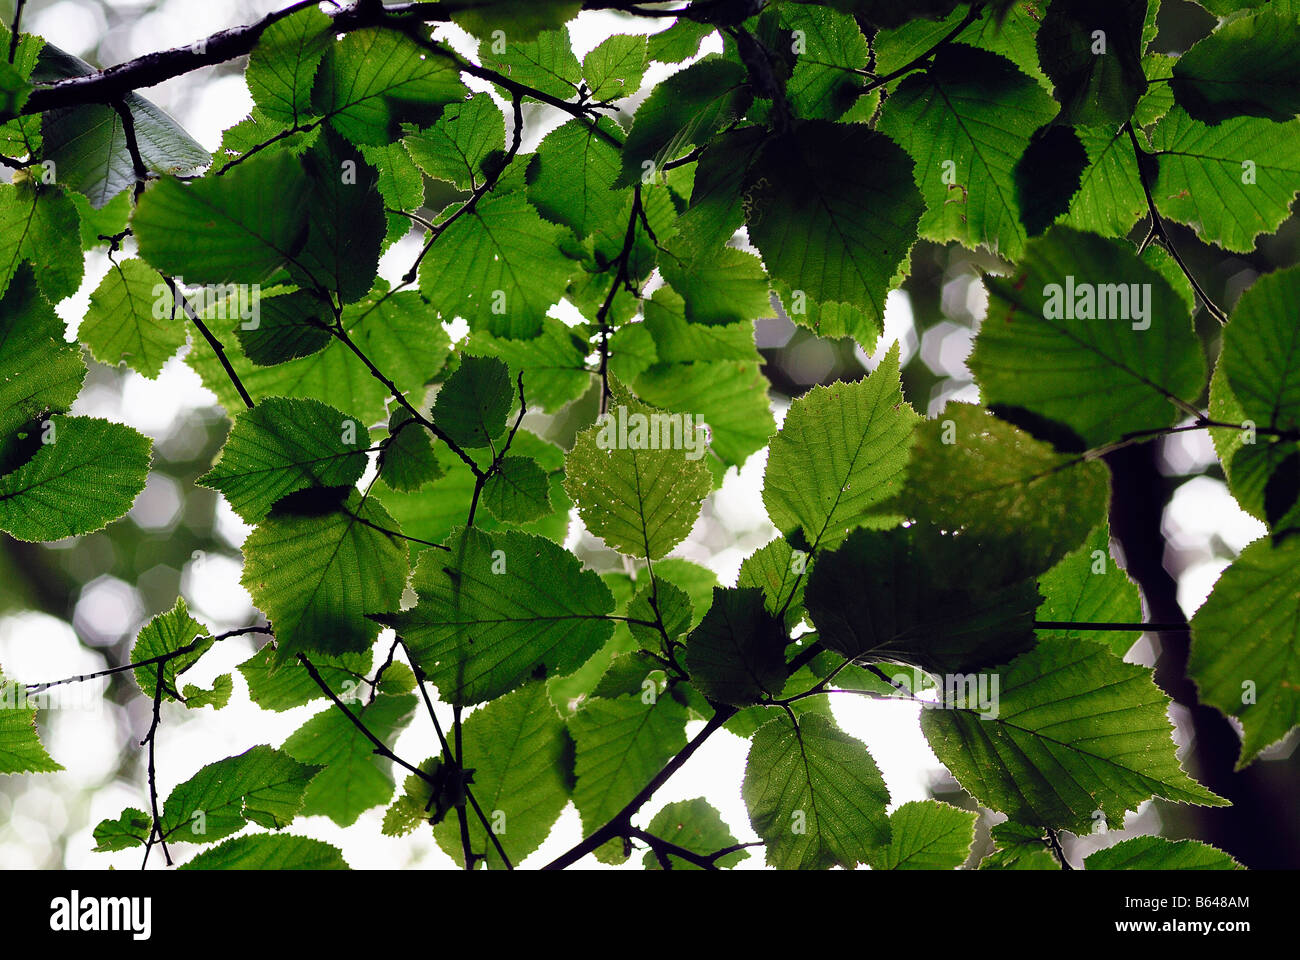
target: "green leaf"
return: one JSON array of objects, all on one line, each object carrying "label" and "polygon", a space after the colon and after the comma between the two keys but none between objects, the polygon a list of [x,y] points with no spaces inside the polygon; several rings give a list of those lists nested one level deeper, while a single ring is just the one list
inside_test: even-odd
[{"label": "green leaf", "polygon": [[137,685],[144,696],[152,699],[157,689],[158,673],[162,670],[164,699],[175,700],[180,690],[178,675],[193,666],[213,644],[211,630],[191,616],[184,598],[178,597],[171,610],[156,616],[141,630],[131,651],[130,662],[140,662],[169,654],[192,644],[196,644],[191,652],[172,657],[161,663],[134,668],[133,674]]},{"label": "green leaf", "polygon": [[1101,645],[1084,641],[1041,640],[1037,647],[988,675],[989,693],[995,677],[999,685],[987,711],[969,703],[972,682],[956,697],[947,698],[952,705],[922,712],[922,729],[932,749],[965,789],[982,804],[1005,814],[1020,823],[1086,832],[1092,828],[1094,811],[1100,810],[1108,822],[1121,823],[1125,814],[1153,795],[1175,802],[1219,807],[1228,803],[1188,777],[1177,760],[1167,709],[1170,700],[1153,683],[1149,669],[1124,662]]},{"label": "green leaf", "polygon": [[195,685],[186,684],[181,693],[187,709],[196,709],[207,706],[211,706],[216,710],[220,710],[228,704],[233,691],[233,679],[231,674],[223,674],[216,677],[210,690],[203,689]]},{"label": "green leaf", "polygon": [[919,425],[906,484],[897,499],[882,506],[949,530],[961,530],[979,539],[998,539],[1032,569],[1045,569],[1081,543],[1105,515],[1108,499],[1107,472],[1102,464],[1064,455],[1019,429],[974,405],[950,403],[933,419]]},{"label": "green leaf", "polygon": [[[277,669],[274,647],[269,644],[238,666],[248,686],[250,699],[262,709],[281,712],[309,703],[326,696],[305,669]],[[346,654],[336,657],[320,654],[312,656],[313,664],[332,691],[346,701],[354,698],[371,666],[371,655],[368,650],[363,653]]]},{"label": "green leaf", "polygon": [[316,7],[308,6],[270,25],[259,37],[257,45],[249,56],[245,77],[250,93],[265,115],[289,126],[294,126],[314,115],[311,105],[312,85],[319,63],[333,42],[332,20]]},{"label": "green leaf", "polygon": [[814,713],[804,713],[797,728],[782,714],[758,729],[749,751],[742,792],[755,831],[765,840],[767,865],[780,869],[826,869],[837,864],[847,869],[868,861],[874,850],[890,842],[890,826],[885,810],[889,795],[879,770],[863,743],[841,732],[831,720]]},{"label": "green leaf", "polygon": [[644,649],[659,649],[663,642],[657,625],[662,624],[664,635],[675,640],[691,628],[694,615],[691,599],[683,589],[663,577],[662,572],[657,576],[652,576],[630,601],[627,611],[629,618],[656,623],[655,627],[629,622],[627,627]]},{"label": "green leaf", "polygon": [[236,838],[203,852],[178,868],[184,870],[338,870],[349,869],[340,850],[332,845],[316,839],[291,835],[251,835]]},{"label": "green leaf", "polygon": [[1300,141],[1300,120],[1281,123],[1237,116],[1211,128],[1192,119],[1182,108],[1171,110],[1152,132],[1152,146],[1159,159],[1159,173],[1152,191],[1159,211],[1166,218],[1193,226],[1201,237],[1230,251],[1251,252],[1259,235],[1274,232],[1289,215],[1291,204],[1300,188],[1300,164],[1296,148]]},{"label": "green leaf", "polygon": [[1233,310],[1230,322],[1224,329],[1221,363],[1232,391],[1244,415],[1258,425],[1280,430],[1300,429],[1300,335],[1296,322],[1300,309],[1300,268],[1293,267],[1262,276],[1241,296]]},{"label": "green leaf", "polygon": [[38,185],[29,180],[25,183],[0,185],[0,294],[7,288],[21,260],[31,260],[40,289],[51,302],[58,302],[76,292],[83,277],[83,256],[80,245],[79,216],[70,195],[63,188]]},{"label": "green leaf", "polygon": [[541,332],[545,314],[563,295],[575,263],[557,249],[568,231],[542,219],[521,193],[489,197],[446,229],[420,264],[420,289],[445,321],[462,316],[473,330],[485,329],[498,336],[527,340]]},{"label": "green leaf", "polygon": [[[86,196],[95,210],[101,209],[122,191],[136,182],[133,162],[118,113],[111,105],[95,103],[49,111],[41,116],[41,161],[52,161],[60,184]],[[122,99],[132,118],[141,160],[148,171],[164,176],[191,174],[211,161],[208,152],[163,110],[133,92]],[[46,42],[41,50],[40,64],[33,78],[44,81],[54,81],[93,74],[98,69]]]},{"label": "green leaf", "polygon": [[386,233],[387,223],[378,188],[378,173],[357,150],[329,131],[302,157],[309,184],[306,200],[309,226],[306,244],[292,260],[290,273],[305,286],[323,289],[341,304],[355,301],[367,295],[376,276],[381,246]]},{"label": "green leaf", "polygon": [[947,15],[957,6],[958,0],[914,0],[903,5],[890,0],[826,0],[826,4],[841,10],[854,13],[870,24],[880,27],[898,27],[915,18],[938,19]]},{"label": "green leaf", "polygon": [[271,397],[256,404],[254,408],[239,414],[215,465],[195,482],[220,491],[238,514],[250,523],[257,523],[269,513],[274,504],[291,493],[317,487],[350,487],[360,478],[367,464],[368,435],[362,422],[315,400]]},{"label": "green leaf", "polygon": [[313,109],[327,117],[336,130],[357,145],[389,144],[401,135],[401,123],[427,124],[436,120],[443,107],[461,99],[466,94],[453,59],[431,53],[403,33],[384,29],[367,29],[350,32],[342,40],[330,46],[317,73],[312,96]]},{"label": "green leaf", "polygon": [[696,259],[687,261],[670,254],[661,261],[660,268],[665,280],[682,296],[685,304],[685,315],[688,322],[711,325],[720,325],[754,320],[771,312],[767,279],[760,260],[751,254],[733,247],[724,247]]},{"label": "green leaf", "polygon": [[193,777],[175,787],[167,798],[160,820],[163,838],[168,842],[211,843],[238,832],[249,823],[276,830],[286,827],[302,809],[304,792],[319,767],[300,764],[285,752],[262,745],[203,767]]},{"label": "green leaf", "polygon": [[779,695],[786,679],[785,650],[787,639],[781,623],[765,609],[763,592],[756,588],[714,589],[713,602],[700,624],[686,640],[685,666],[693,684],[708,698],[737,706],[759,702],[766,695]]},{"label": "green leaf", "polygon": [[[720,325],[707,325],[689,322],[686,318],[684,302],[679,294],[667,287],[661,287],[643,304],[645,325],[653,337],[655,359],[661,363],[688,364],[706,357],[709,362],[728,360],[761,362],[754,340],[754,325],[748,322]],[[635,329],[635,324],[620,329]]]},{"label": "green leaf", "polygon": [[[538,848],[548,835],[569,799],[573,746],[569,734],[549,698],[544,683],[536,682],[495,700],[470,715],[463,725],[463,748],[466,765],[473,769],[473,793],[489,822],[499,827],[495,835],[514,866]],[[472,851],[485,857],[486,867],[500,869],[503,865],[477,816],[468,816]],[[443,850],[458,860],[462,853],[460,833],[452,817],[434,827],[434,836]]]},{"label": "green leaf", "polygon": [[1294,11],[1265,11],[1224,21],[1214,32],[1191,47],[1175,64],[1171,84],[1176,101],[1197,119],[1213,125],[1239,114],[1263,117],[1281,122],[1292,120],[1300,110],[1300,21]]},{"label": "green leaf", "polygon": [[752,101],[743,66],[728,60],[710,57],[689,66],[657,85],[637,110],[622,154],[622,173],[616,185],[627,186],[656,175],[666,162],[688,151],[691,146],[706,143],[727,125],[741,116]]},{"label": "green leaf", "polygon": [[433,421],[462,448],[487,448],[503,438],[506,431],[506,418],[512,406],[512,386],[507,365],[497,358],[462,357],[459,367],[444,384],[438,395],[432,411]]},{"label": "green leaf", "polygon": [[235,332],[245,354],[252,362],[261,366],[269,366],[312,355],[326,348],[332,340],[328,325],[332,323],[330,307],[314,294],[296,291],[267,296],[260,296],[255,300],[257,316],[241,323]]},{"label": "green leaf", "polygon": [[113,366],[123,362],[147,378],[156,378],[164,365],[187,341],[184,323],[173,319],[174,301],[170,289],[162,283],[159,274],[138,258],[110,264],[110,270],[90,297],[89,308],[78,330],[78,337],[99,361]]},{"label": "green leaf", "polygon": [[791,75],[786,83],[786,93],[795,112],[799,117],[838,120],[857,102],[866,81],[853,72],[867,69],[870,56],[869,45],[857,23],[847,14],[811,5],[789,5],[781,9],[782,21],[787,28],[800,31],[799,39],[801,46]]},{"label": "green leaf", "polygon": [[[690,204],[679,216],[676,223],[679,234],[675,244],[693,258],[713,251],[727,243],[744,222],[744,180],[751,160],[768,134],[762,126],[749,126],[721,133],[707,145],[695,167]],[[661,296],[656,290],[655,299]]]},{"label": "green leaf", "polygon": [[389,435],[378,459],[377,468],[385,484],[394,490],[412,492],[443,476],[443,470],[435,455],[431,435],[405,408],[397,407],[390,417],[388,425]]},{"label": "green leaf", "polygon": [[666,414],[636,400],[620,385],[615,382],[610,411],[577,437],[565,460],[565,489],[573,499],[587,528],[613,549],[631,556],[658,560],[688,535],[712,486],[707,468],[698,460],[703,448],[697,426],[678,414]]},{"label": "green leaf", "polygon": [[[364,811],[388,802],[392,798],[394,785],[391,763],[376,755],[373,743],[339,710],[333,704],[310,719],[284,742],[283,750],[302,763],[324,768],[313,777],[304,794],[302,815],[324,815],[343,827],[352,825]],[[407,725],[418,703],[414,694],[381,694],[371,702],[354,701],[347,707],[380,741],[391,744],[396,734]]]},{"label": "green leaf", "polygon": [[925,201],[913,184],[913,160],[889,138],[857,124],[838,125],[823,121],[809,121],[798,125],[791,133],[772,138],[763,147],[746,175],[747,219],[751,241],[758,248],[773,279],[803,292],[814,301],[854,304],[875,319],[883,318],[885,298],[896,272],[913,245]]},{"label": "green leaf", "polygon": [[920,221],[921,236],[938,241],[957,240],[970,249],[982,244],[1013,260],[1021,255],[1025,240],[1013,171],[1035,130],[1053,118],[1053,102],[1040,86],[1003,57],[960,45],[941,48],[930,71],[906,78],[884,106],[879,128],[906,149],[916,161],[915,176],[928,208]]},{"label": "green leaf", "polygon": [[[343,309],[343,326],[357,347],[406,394],[421,391],[428,379],[436,375],[445,361],[449,339],[440,325],[431,321],[429,308],[418,292],[408,290],[390,294],[381,282],[368,297]],[[335,341],[316,353],[270,367],[259,367],[231,350],[226,351],[232,366],[255,402],[273,396],[310,398],[344,407],[367,424],[381,421],[386,415],[387,390],[343,343]],[[245,405],[231,385],[228,375],[206,342],[196,331],[186,360],[228,411],[238,411]],[[263,304],[272,299],[263,295]]]},{"label": "green leaf", "polygon": [[324,510],[310,502],[281,505],[263,520],[244,544],[245,563],[241,581],[259,607],[275,625],[278,643],[277,662],[282,665],[304,650],[340,653],[365,649],[378,629],[365,616],[397,609],[408,571],[406,548],[395,533],[397,524],[378,502],[351,490],[335,510],[325,503]]},{"label": "green leaf", "polygon": [[296,156],[300,156],[318,140],[324,127],[318,118],[303,129],[286,128],[281,122],[269,118],[259,107],[254,106],[247,117],[223,131],[221,142],[208,169],[207,176],[212,177],[225,174],[227,167],[236,162],[242,163],[248,156],[266,149],[268,144]]},{"label": "green leaf", "polygon": [[1147,211],[1137,160],[1125,130],[1111,127],[1077,127],[1075,131],[1086,152],[1089,163],[1080,175],[1079,189],[1071,200],[1069,212],[1063,222],[1074,229],[1090,231],[1109,237],[1123,237]]},{"label": "green leaf", "polygon": [[716,29],[713,24],[701,23],[678,17],[664,30],[649,37],[648,48],[649,59],[665,63],[678,63],[694,57],[698,52],[702,40]]},{"label": "green leaf", "polygon": [[94,418],[57,416],[50,418],[41,447],[28,462],[0,478],[0,527],[18,540],[49,541],[96,531],[126,513],[144,487],[150,466],[152,441],[130,427]]},{"label": "green leaf", "polygon": [[81,193],[72,193],[71,198],[79,216],[82,248],[86,251],[109,244],[105,238],[114,236],[125,230],[132,206],[129,192],[124,191],[118,194],[101,209],[97,210],[91,206],[89,200]]},{"label": "green leaf", "polygon": [[497,29],[508,31],[511,38],[531,39],[541,31],[560,27],[579,13],[581,0],[468,0],[452,18],[457,24],[475,36],[488,37]]},{"label": "green leaf", "polygon": [[[666,675],[660,663],[647,651],[637,650],[632,652],[616,654],[594,688],[590,692],[591,697],[611,699],[630,694],[646,695],[652,687],[656,696],[663,693],[666,686]],[[644,632],[648,632],[649,628],[639,627]]]},{"label": "green leaf", "polygon": [[495,357],[508,362],[512,384],[522,373],[528,406],[554,413],[583,394],[590,385],[592,376],[585,363],[591,347],[583,333],[552,317],[545,317],[540,336],[525,340],[499,338],[484,330],[476,331],[462,347],[463,354]]},{"label": "green leaf", "polygon": [[964,810],[933,800],[906,802],[889,816],[891,839],[889,845],[871,853],[868,860],[873,869],[892,870],[951,870],[959,868],[969,856],[974,837],[977,812]]},{"label": "green leaf", "polygon": [[1048,124],[1034,133],[1029,144],[1014,168],[1017,201],[1020,209],[1020,218],[1028,235],[1038,236],[1063,215],[1068,213],[1071,201],[1081,186],[1081,178],[1090,163],[1087,152],[1074,127]]},{"label": "green leaf", "polygon": [[411,232],[413,222],[401,211],[415,211],[424,205],[425,194],[423,177],[402,140],[387,145],[361,147],[361,153],[377,173],[377,188],[385,210],[387,226],[383,242],[385,248]]},{"label": "green leaf", "polygon": [[467,705],[490,700],[517,687],[539,671],[562,676],[582,665],[610,636],[613,624],[606,618],[614,609],[613,597],[594,572],[582,570],[578,559],[555,543],[539,536],[516,532],[485,533],[470,527],[449,539],[450,551],[426,551],[421,557],[412,582],[420,601],[410,610],[377,618],[398,630],[445,701]]},{"label": "green leaf", "polygon": [[75,344],[65,343],[63,336],[63,323],[40,293],[30,267],[21,267],[0,302],[0,416],[0,441],[24,425],[48,412],[62,412],[71,408],[86,375],[86,367]]},{"label": "green leaf", "polygon": [[883,660],[913,665],[934,673],[962,673],[1003,661],[1034,646],[1033,619],[1040,599],[1034,578],[1003,545],[1006,539],[982,542],[966,535],[952,536],[926,525],[882,531],[860,530],[853,533],[835,550],[821,554],[809,575],[804,599],[822,644],[850,659],[868,662]]},{"label": "green leaf", "polygon": [[[581,817],[584,835],[589,835],[616,815],[686,744],[685,725],[687,718],[686,708],[670,696],[658,697],[648,704],[635,694],[611,699],[589,698],[568,724],[576,746],[574,802]],[[598,859],[608,863],[622,862],[625,858],[620,842],[616,841],[597,852]]]},{"label": "green leaf", "polygon": [[403,140],[413,160],[428,177],[449,181],[463,191],[484,179],[484,162],[492,153],[504,150],[505,123],[501,110],[487,93],[478,93],[468,100],[448,105],[436,124],[424,130],[408,132]]},{"label": "green leaf", "polygon": [[647,55],[647,37],[640,35],[617,34],[609,37],[588,53],[583,60],[582,69],[591,99],[599,101],[614,100],[629,96],[638,90],[645,71]]},{"label": "green leaf", "polygon": [[1028,254],[1011,277],[987,279],[991,303],[968,364],[993,411],[1065,452],[1078,452],[1117,440],[1129,433],[1169,426],[1192,406],[1205,383],[1205,365],[1183,301],[1157,271],[1140,260],[1128,245],[1057,226],[1028,245]]},{"label": "green leaf", "polygon": [[9,62],[2,62],[0,66],[0,117],[9,118],[16,117],[33,88],[21,70]]},{"label": "green leaf", "polygon": [[483,488],[483,505],[501,520],[519,522],[527,522],[549,514],[552,509],[549,497],[549,477],[539,464],[531,458],[511,455],[503,458]]},{"label": "green leaf", "polygon": [[627,218],[623,213],[627,198],[626,192],[614,188],[619,171],[620,153],[610,142],[618,129],[613,121],[603,118],[595,124],[565,123],[544,137],[528,170],[528,198],[546,220],[569,227],[580,239],[598,231],[603,242],[623,244]]},{"label": "green leaf", "polygon": [[113,852],[144,845],[150,833],[153,819],[143,811],[135,808],[127,808],[117,820],[105,819],[94,828],[93,837],[96,842],[93,848],[93,852]]},{"label": "green leaf", "polygon": [[673,364],[656,364],[637,377],[634,384],[637,394],[647,402],[674,412],[693,415],[709,429],[709,449],[727,466],[742,466],[749,456],[765,446],[776,429],[767,392],[769,385],[757,362],[716,361]]},{"label": "green leaf", "polygon": [[1061,104],[1060,121],[1075,124],[1122,123],[1129,119],[1147,84],[1141,61],[1143,46],[1143,29],[1148,9],[1148,0],[1122,0],[1100,6],[1088,0],[1054,0],[1043,18],[1037,37],[1039,60],[1055,88],[1055,97]]},{"label": "green leaf", "polygon": [[306,202],[308,185],[298,160],[284,151],[255,156],[220,177],[207,178],[185,185],[174,179],[164,179],[145,192],[131,220],[142,257],[152,266],[174,277],[183,277],[190,283],[264,282],[301,248],[307,229]]},{"label": "green leaf", "polygon": [[1244,868],[1228,854],[1207,844],[1192,840],[1175,841],[1155,836],[1141,836],[1125,840],[1091,854],[1083,861],[1086,870],[1238,870]]},{"label": "green leaf", "polygon": [[1266,747],[1282,738],[1300,722],[1300,634],[1297,630],[1300,602],[1299,576],[1300,540],[1289,538],[1277,545],[1266,539],[1250,544],[1222,574],[1208,599],[1191,620],[1192,639],[1188,673],[1196,683],[1200,700],[1241,721],[1244,732],[1242,750],[1236,769],[1245,768]]},{"label": "green leaf", "polygon": [[[1053,85],[1043,71],[1039,59],[1036,39],[1043,18],[1042,8],[1024,4],[1001,4],[999,9],[975,22],[962,36],[964,42],[1011,59],[1025,73],[1031,76],[1050,92]],[[961,20],[963,12],[960,8],[943,22],[945,32]],[[914,21],[901,29],[922,25],[925,21]],[[883,66],[878,61],[877,71]]]},{"label": "green leaf", "polygon": [[1050,850],[1044,829],[1040,827],[1028,827],[1008,821],[992,826],[990,833],[997,848],[980,862],[979,870],[1060,870],[1061,866]]},{"label": "green leaf", "polygon": [[[703,856],[708,856],[735,845],[737,841],[715,808],[704,797],[668,803],[657,812],[650,822],[646,832]],[[730,868],[750,856],[748,851],[741,849],[718,858],[713,863],[720,868]],[[703,869],[668,853],[668,857],[672,870],[692,870]],[[651,870],[662,869],[659,860],[653,851],[647,851],[643,857],[644,868]]]},{"label": "green leaf", "polygon": [[[45,42],[41,36],[20,33],[11,64],[12,73],[6,73],[5,89],[14,98],[8,109],[15,114],[25,102],[30,92],[30,84],[21,81],[30,81]],[[0,125],[0,147],[6,155],[33,155],[33,151],[40,147],[40,116],[18,117]],[[9,51],[12,35],[7,26],[0,26],[0,48]]]},{"label": "green leaf", "polygon": [[0,673],[0,775],[51,772],[65,769],[49,756],[39,739],[36,724],[37,707],[28,707],[26,688],[6,679]]},{"label": "green leaf", "polygon": [[806,581],[803,575],[806,571],[808,558],[806,553],[796,552],[786,540],[779,537],[743,560],[738,577],[738,588],[755,587],[763,589],[766,609],[774,615],[787,605],[787,625],[791,625],[801,619]]},{"label": "green leaf", "polygon": [[791,405],[781,429],[771,444],[764,482],[763,500],[773,524],[789,539],[799,530],[802,539],[795,544],[806,550],[835,547],[856,527],[872,521],[873,507],[897,493],[907,466],[914,428],[920,418],[902,398],[898,349],[895,345],[873,374],[857,382],[815,387]]},{"label": "green leaf", "polygon": [[[1142,610],[1138,589],[1110,555],[1108,525],[1102,522],[1080,547],[1067,555],[1038,579],[1039,591],[1044,598],[1035,618],[1042,621],[1098,623],[1130,623],[1142,621]],[[1039,637],[1066,640],[1087,640],[1105,643],[1117,656],[1123,657],[1140,636],[1141,631],[1095,631],[1074,628],[1040,629]]]},{"label": "green leaf", "polygon": [[[437,454],[444,475],[437,480],[437,490],[429,493],[418,491],[410,494],[380,493],[380,499],[399,521],[405,534],[423,541],[440,543],[465,524],[476,480],[467,466],[457,457],[444,450]],[[538,520],[525,524],[501,521],[486,510],[479,510],[475,517],[475,526],[489,532],[504,528],[519,529],[561,543],[566,540],[571,503],[563,487],[563,450],[522,428],[511,447],[512,453],[538,460],[548,475],[552,512]],[[413,550],[423,549],[425,544],[413,543]]]},{"label": "green leaf", "polygon": [[502,31],[500,36],[486,37],[480,42],[479,55],[484,64],[520,83],[562,100],[574,99],[578,93],[578,83],[582,76],[582,67],[573,52],[568,32],[565,28],[551,29],[531,35],[515,30],[512,22],[510,28]]}]

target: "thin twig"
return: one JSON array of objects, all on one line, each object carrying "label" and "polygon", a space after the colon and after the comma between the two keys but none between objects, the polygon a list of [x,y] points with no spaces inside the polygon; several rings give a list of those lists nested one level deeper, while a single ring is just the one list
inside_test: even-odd
[{"label": "thin twig", "polygon": [[706,870],[718,870],[715,859],[707,855],[700,854],[634,826],[629,826],[625,834],[629,839],[638,839],[648,844],[663,869],[672,869],[671,862],[667,857],[671,855]]},{"label": "thin twig", "polygon": [[228,359],[220,342],[201,319],[190,304],[174,279],[160,273],[173,295],[175,305],[181,306],[185,314],[205,338],[246,407],[250,409],[254,408],[254,402]]},{"label": "thin twig", "polygon": [[487,177],[483,183],[473,190],[472,194],[460,207],[444,220],[436,224],[427,224],[431,235],[402,279],[404,284],[415,282],[420,264],[434,244],[458,219],[473,212],[482,198],[492,190],[504,172],[516,158],[522,142],[523,124],[522,107],[520,94],[515,93],[512,98],[514,127],[512,137],[512,141],[503,161],[493,174]]},{"label": "thin twig", "polygon": [[297,658],[313,680],[337,708],[341,710],[353,725],[374,745],[376,754],[397,764],[432,786],[437,786],[436,780],[432,775],[408,762],[397,755],[354,714],[348,708],[329,686],[305,654],[299,653]]},{"label": "thin twig", "polygon": [[164,691],[165,670],[160,667],[156,672],[155,692],[153,698],[152,721],[148,734],[140,745],[148,747],[148,759],[147,774],[152,816],[151,830],[141,866],[142,871],[146,867],[155,837],[163,852],[166,864],[171,867],[172,861],[166,844],[159,811],[156,778],[156,735],[160,722],[161,704]]},{"label": "thin twig", "polygon": [[14,63],[19,40],[21,20],[26,2],[26,0],[17,0],[14,17],[11,26],[11,35],[8,53],[8,62],[11,66]]},{"label": "thin twig", "polygon": [[724,704],[715,706],[714,714],[699,733],[680,751],[666,763],[650,782],[609,821],[571,849],[545,866],[543,870],[559,870],[570,866],[611,839],[623,836],[630,827],[630,819],[693,754],[703,743],[737,712],[737,708]]},{"label": "thin twig", "polygon": [[939,50],[957,38],[965,29],[982,15],[983,3],[972,3],[965,17],[947,34],[927,49],[898,68],[882,76],[876,77],[859,92],[859,96],[867,94],[918,68]]},{"label": "thin twig", "polygon": [[1047,843],[1051,851],[1060,864],[1062,870],[1072,870],[1074,869],[1065,856],[1057,831],[1049,828],[1046,831]]},{"label": "thin twig", "polygon": [[132,113],[124,100],[118,99],[110,104],[121,120],[125,141],[132,164],[135,183],[132,196],[132,203],[137,204],[144,190],[149,174],[148,169],[143,160],[139,147]]},{"label": "thin twig", "polygon": [[[401,645],[410,666],[415,676],[428,714],[432,722],[443,754],[449,762],[454,762],[452,751],[448,743],[426,687],[426,676],[404,640],[399,637],[397,643]],[[467,800],[471,804],[489,839],[493,844],[506,870],[514,870],[513,865],[500,842],[487,817],[467,784],[465,790]]]},{"label": "thin twig", "polygon": [[[164,663],[191,652],[208,637],[199,637],[189,644],[163,654],[140,661],[130,663],[89,674],[69,677],[60,680],[26,685],[27,694],[33,694],[57,686],[77,682],[81,682],[113,675],[155,664]],[[236,636],[253,633],[272,634],[269,626],[253,626],[230,631],[211,637],[213,643]]]},{"label": "thin twig", "polygon": [[1159,213],[1143,168],[1143,157],[1150,155],[1141,148],[1131,121],[1124,125],[1132,145],[1140,183],[1145,197],[1151,222],[1151,232],[1143,245],[1147,245],[1153,237],[1158,238],[1187,279],[1207,311],[1222,325],[1228,322],[1228,315],[1212,301],[1173,244],[1162,218]]}]

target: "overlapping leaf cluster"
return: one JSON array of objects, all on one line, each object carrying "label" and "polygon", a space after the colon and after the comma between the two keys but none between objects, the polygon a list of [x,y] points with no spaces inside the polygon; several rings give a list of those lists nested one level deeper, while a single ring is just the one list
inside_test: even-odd
[{"label": "overlapping leaf cluster", "polygon": [[[1227,570],[1195,621],[1190,670],[1204,700],[1242,721],[1244,765],[1300,722],[1300,546],[1300,269],[1261,277],[1226,319],[1213,376],[1193,325],[1194,284],[1161,226],[1174,220],[1227,251],[1246,251],[1285,219],[1300,184],[1300,12],[1282,2],[1234,12],[1177,61],[1151,52],[1158,0],[1117,3],[779,2],[744,20],[737,6],[695,0],[673,21],[637,18],[579,58],[566,25],[580,3],[460,3],[452,17],[478,44],[467,57],[408,15],[300,9],[263,29],[246,63],[253,108],[210,155],[143,98],[23,113],[33,86],[92,69],[31,35],[16,44],[0,141],[17,171],[0,195],[0,525],[22,540],[54,540],[99,529],[124,514],[146,482],[151,444],[130,427],[71,412],[87,368],[52,307],[79,288],[86,251],[107,248],[112,261],[75,333],[93,359],[155,377],[180,352],[231,416],[230,435],[200,484],[216,489],[248,525],[243,580],[275,640],[239,667],[251,700],[265,709],[322,708],[277,750],[265,745],[200,769],[151,814],[133,808],[96,828],[97,849],[222,840],[252,824],[278,831],[298,815],[322,814],[345,826],[385,803],[388,834],[432,824],[437,842],[468,865],[511,866],[537,849],[570,801],[598,858],[621,863],[644,840],[647,866],[729,866],[746,854],[706,799],[668,805],[641,830],[632,820],[687,746],[692,719],[751,739],[742,792],[773,867],[957,868],[970,856],[975,815],[934,801],[896,808],[868,748],[835,725],[828,690],[929,698],[896,676],[997,678],[998,701],[922,711],[932,749],[977,803],[1005,815],[988,868],[1046,862],[1044,837],[1121,818],[1147,799],[1222,804],[1178,764],[1163,695],[1146,669],[1122,661],[1135,633],[1094,634],[1077,624],[1138,621],[1137,591],[1108,554],[1106,449],[1192,422],[1211,425],[1234,496],[1271,529]],[[753,324],[779,306],[799,326],[873,350],[917,239],[986,249],[1001,265],[986,277],[990,305],[969,361],[984,405],[956,404],[925,420],[905,398],[898,348],[884,352],[867,378],[814,387],[774,423]],[[728,472],[767,447],[762,501],[780,536],[744,561],[735,588],[675,556]],[[205,691],[177,679],[212,643],[181,602],[140,633],[137,676],[145,695],[221,708],[233,692],[229,675]],[[341,866],[333,847],[275,833],[242,835],[196,857],[194,868]],[[430,688],[452,709],[454,729],[398,787],[386,751],[423,705],[437,724]],[[1093,855],[1088,867],[1233,866],[1223,854],[1150,839]],[[28,713],[0,713],[0,771],[51,770]],[[568,550],[574,519],[624,561],[598,574]],[[400,282],[379,277],[380,257],[406,239],[417,259]],[[618,432],[636,419],[657,425],[654,440]],[[657,63],[670,75],[642,91]]]}]

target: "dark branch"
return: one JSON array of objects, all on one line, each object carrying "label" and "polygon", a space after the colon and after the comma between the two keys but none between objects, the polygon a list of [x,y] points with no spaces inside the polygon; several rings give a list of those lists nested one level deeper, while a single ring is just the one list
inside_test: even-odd
[{"label": "dark branch", "polygon": [[185,314],[200,332],[211,347],[241,399],[250,410],[254,407],[254,402],[228,359],[220,342],[204,323],[190,304],[173,278],[160,274],[171,290],[176,305],[181,306]]}]

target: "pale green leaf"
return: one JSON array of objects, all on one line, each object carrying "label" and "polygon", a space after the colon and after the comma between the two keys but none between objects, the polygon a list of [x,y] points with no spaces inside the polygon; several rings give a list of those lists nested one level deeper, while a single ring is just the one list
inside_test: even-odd
[{"label": "pale green leaf", "polygon": [[765,840],[767,865],[782,869],[825,869],[837,864],[847,869],[868,861],[873,851],[890,841],[890,826],[885,810],[889,795],[880,772],[864,744],[839,730],[833,722],[815,713],[804,713],[796,728],[787,717],[779,713],[755,733],[748,757],[742,793],[755,831]]}]

